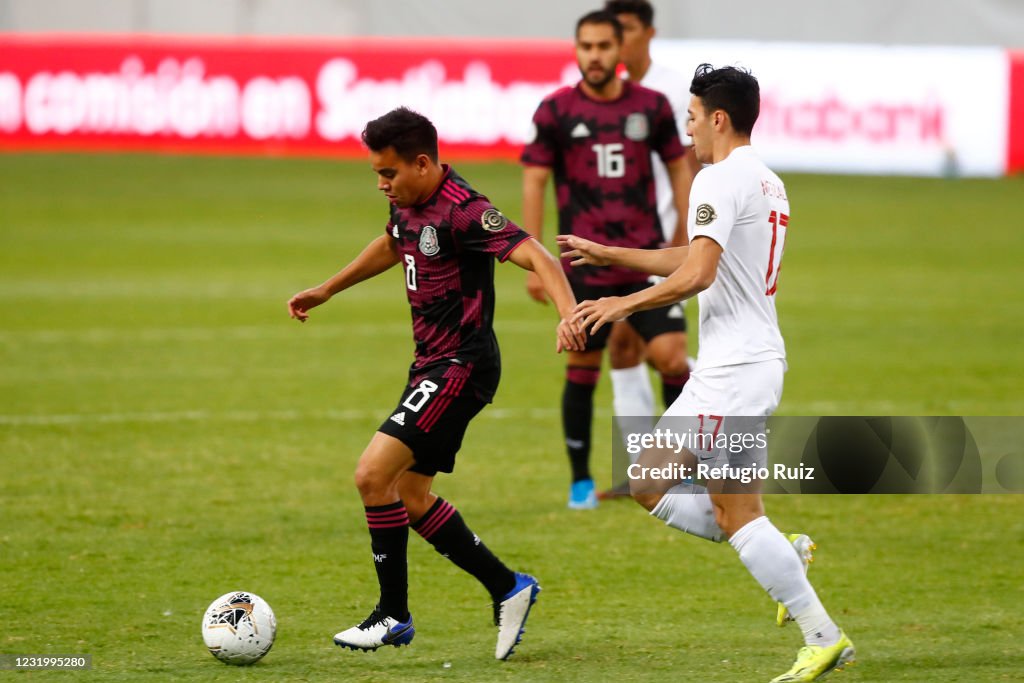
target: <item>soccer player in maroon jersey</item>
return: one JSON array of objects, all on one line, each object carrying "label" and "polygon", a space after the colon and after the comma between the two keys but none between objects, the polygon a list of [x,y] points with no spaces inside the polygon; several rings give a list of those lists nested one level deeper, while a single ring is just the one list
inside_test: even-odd
[{"label": "soccer player in maroon jersey", "polygon": [[[549,178],[554,175],[560,234],[573,234],[603,243],[632,248],[653,249],[660,247],[664,239],[658,211],[651,155],[656,152],[667,168],[680,215],[685,217],[689,183],[693,172],[685,157],[671,105],[665,96],[617,76],[623,32],[615,13],[596,11],[581,17],[576,26],[576,56],[583,79],[574,87],[561,88],[544,99],[532,119],[536,134],[523,150],[523,218],[525,230],[539,238],[542,233],[545,189]],[[603,327],[599,334],[588,336],[585,350],[568,353],[566,382],[562,400],[563,430],[573,472],[568,506],[579,510],[597,506],[597,499],[589,463],[594,392],[610,327]],[[668,405],[678,396],[688,371],[685,349],[685,320],[676,306],[666,307],[629,316],[628,322],[646,342],[649,359],[663,377],[664,399]],[[650,286],[649,275],[621,268],[564,267],[578,300],[627,295]],[[537,279],[528,276],[527,286],[534,298],[544,301]]]},{"label": "soccer player in maroon jersey", "polygon": [[493,398],[500,376],[500,355],[493,327],[495,258],[537,273],[563,319],[557,325],[557,351],[582,349],[584,337],[566,321],[576,303],[569,284],[554,258],[528,234],[508,220],[449,166],[438,162],[437,130],[426,117],[401,107],[368,123],[362,135],[379,188],[390,201],[390,217],[384,234],[374,239],[354,261],[320,285],[295,294],[288,302],[289,314],[304,322],[311,310],[345,289],[403,263],[406,292],[412,310],[415,353],[407,385],[395,410],[381,425],[358,461],[354,480],[364,503],[380,590],[379,603],[363,622],[334,636],[338,646],[364,650],[409,644],[415,633],[408,607],[407,543],[410,526],[443,555],[479,580],[492,596],[498,635],[495,658],[506,659],[519,641],[528,613],[540,589],[535,577],[509,570],[467,526],[456,508],[430,491],[435,474],[451,471],[469,421]]},{"label": "soccer player in maroon jersey", "polygon": [[[686,125],[690,79],[662,63],[653,61],[650,49],[656,30],[654,25],[655,11],[649,0],[606,0],[603,9],[616,15],[623,27],[623,39],[620,57],[629,80],[666,95],[673,109],[681,137]],[[608,343],[614,411],[623,433],[646,428],[647,420],[637,420],[637,416],[654,416],[657,412],[646,360],[645,345],[642,338],[624,321],[613,324]],[[677,211],[678,202],[666,169],[655,154],[653,160],[658,210],[666,243],[670,246],[686,246],[687,240],[682,212]],[[619,483],[597,494],[598,501],[629,496],[628,477],[623,473],[615,472],[622,477]],[[686,179],[691,180],[702,167],[691,151],[683,157],[688,164]],[[684,386],[689,377],[689,367],[681,377],[669,378],[675,386]],[[685,335],[685,302],[678,302],[672,310],[683,317]],[[652,276],[652,283],[660,281],[659,276]],[[679,198],[688,197],[688,189]],[[687,352],[685,338],[683,352]]]}]

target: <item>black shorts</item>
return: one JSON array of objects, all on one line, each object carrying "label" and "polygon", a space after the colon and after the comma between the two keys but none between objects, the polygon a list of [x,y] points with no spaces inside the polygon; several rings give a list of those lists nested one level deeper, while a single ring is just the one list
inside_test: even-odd
[{"label": "black shorts", "polygon": [[[684,309],[682,303],[675,303],[664,307],[636,312],[629,316],[625,321],[647,342],[662,334],[674,332],[686,332],[687,328]],[[659,279],[643,282],[618,285],[591,285],[571,281],[573,292],[578,302],[612,296],[625,296],[652,286]],[[594,336],[588,333],[585,351],[602,350],[606,347],[612,325],[603,325]]]},{"label": "black shorts", "polygon": [[478,397],[463,369],[451,366],[439,366],[419,375],[413,384],[406,387],[396,408],[377,430],[398,439],[412,450],[415,461],[411,471],[429,476],[442,472],[449,473],[453,471],[456,456],[470,421],[482,410],[486,403]]}]

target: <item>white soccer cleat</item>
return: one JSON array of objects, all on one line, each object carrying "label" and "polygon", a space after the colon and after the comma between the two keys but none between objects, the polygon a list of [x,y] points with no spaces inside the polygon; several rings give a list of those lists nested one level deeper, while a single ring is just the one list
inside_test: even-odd
[{"label": "white soccer cleat", "polygon": [[361,624],[334,635],[334,641],[336,645],[355,650],[371,651],[385,645],[391,645],[396,647],[409,644],[415,635],[411,614],[406,622],[401,622],[380,612],[378,606]]},{"label": "white soccer cleat", "polygon": [[499,630],[495,654],[496,659],[504,660],[513,654],[515,646],[520,642],[531,607],[541,589],[535,577],[516,572],[516,583],[512,590],[499,602],[494,602],[494,618]]}]

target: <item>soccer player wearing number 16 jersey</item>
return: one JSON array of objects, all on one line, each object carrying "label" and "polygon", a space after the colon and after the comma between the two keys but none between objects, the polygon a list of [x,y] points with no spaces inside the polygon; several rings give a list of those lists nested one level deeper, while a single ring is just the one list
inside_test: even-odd
[{"label": "soccer player wearing number 16 jersey", "polygon": [[[759,84],[750,73],[731,67],[715,69],[706,64],[699,66],[691,84],[688,129],[698,161],[712,164],[698,173],[692,185],[687,224],[690,246],[654,251],[608,247],[573,236],[561,236],[558,241],[574,264],[625,266],[666,276],[662,283],[630,295],[579,303],[574,319],[593,331],[635,312],[698,295],[700,321],[698,361],[690,379],[657,427],[679,432],[680,422],[695,433],[721,429],[730,436],[748,436],[750,429],[729,433],[730,425],[740,422],[764,431],[764,421],[777,407],[782,395],[785,350],[774,306],[789,219],[789,203],[783,183],[757,156],[750,144],[750,135],[759,111]],[[777,620],[783,626],[789,617],[801,627],[805,642],[790,670],[774,679],[772,683],[792,683],[815,680],[854,660],[854,645],[828,615],[805,573],[813,543],[803,534],[782,535],[765,515],[758,482],[740,487],[737,480],[712,480],[707,488],[688,482],[648,483],[631,481],[632,496],[655,516],[675,528],[716,542],[727,538],[750,573],[780,605]],[[715,456],[714,446],[701,446],[684,455],[686,467]],[[766,449],[754,445],[744,455],[760,466],[765,463]],[[650,450],[641,455],[640,463],[657,464],[666,453]]]},{"label": "soccer player wearing number 16 jersey", "polygon": [[[545,187],[553,175],[556,190],[559,232],[633,248],[658,249],[664,240],[658,209],[652,154],[656,154],[666,165],[678,206],[683,210],[693,168],[686,162],[687,150],[682,146],[670,103],[664,95],[618,77],[616,70],[622,44],[622,25],[614,14],[597,10],[582,17],[576,27],[576,58],[583,78],[576,86],[561,88],[544,99],[532,118],[536,133],[523,149],[523,227],[538,238],[542,235]],[[585,351],[569,353],[562,402],[563,429],[571,467],[569,508],[590,509],[598,504],[589,465],[594,393],[611,327],[588,337]],[[647,344],[647,354],[662,377],[666,406],[678,396],[688,372],[685,348],[685,320],[681,308],[673,304],[631,315],[627,322]],[[566,268],[576,299],[591,299],[640,291],[650,285],[648,274],[623,268]],[[526,285],[532,296],[539,288],[530,274]],[[621,366],[615,355],[611,359],[613,369]]]}]

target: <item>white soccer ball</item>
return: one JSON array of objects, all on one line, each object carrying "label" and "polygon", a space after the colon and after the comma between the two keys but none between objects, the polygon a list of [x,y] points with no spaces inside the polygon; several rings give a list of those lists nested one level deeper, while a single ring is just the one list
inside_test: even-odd
[{"label": "white soccer ball", "polygon": [[234,665],[249,665],[261,659],[272,647],[276,633],[276,619],[268,603],[253,593],[238,591],[225,594],[213,602],[206,611],[202,623],[202,633],[204,641],[210,652],[220,661]]}]

